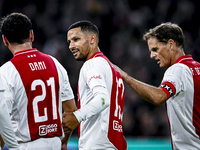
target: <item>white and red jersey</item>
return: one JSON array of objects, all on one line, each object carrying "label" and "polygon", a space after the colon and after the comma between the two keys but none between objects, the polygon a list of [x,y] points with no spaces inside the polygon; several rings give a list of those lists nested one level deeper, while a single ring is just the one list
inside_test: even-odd
[{"label": "white and red jersey", "polygon": [[[79,110],[77,110],[76,117],[82,116],[82,120],[79,126],[79,149],[83,150],[93,149],[91,150],[100,149],[105,149],[112,150],[110,149],[127,150],[127,144],[125,139],[123,135],[122,120],[122,116],[124,104],[124,95],[125,97],[124,88],[124,84],[122,78],[119,73],[115,70],[113,66],[108,59],[104,56],[102,52],[96,52],[90,59],[84,63],[82,67],[79,75],[78,88],[78,104]],[[109,95],[105,99],[103,98],[98,99],[97,96],[103,93]],[[106,103],[108,107],[103,110],[98,109]],[[95,109],[91,108],[95,106]],[[91,116],[88,118],[86,117]]]},{"label": "white and red jersey", "polygon": [[179,57],[175,64],[168,68],[165,73],[160,88],[167,93],[169,99],[167,100],[166,104],[167,108],[167,112],[170,126],[172,142],[172,146],[173,150],[200,150],[200,63],[193,60],[191,55],[186,55]]},{"label": "white and red jersey", "polygon": [[0,74],[2,77],[3,85],[6,89],[4,93],[5,100],[11,113],[11,117],[15,134],[17,138],[18,142],[26,142],[35,140],[42,137],[46,138],[51,137],[62,137],[63,133],[62,124],[61,125],[62,117],[62,101],[69,100],[75,97],[74,96],[72,90],[69,83],[68,76],[66,71],[56,59],[48,55],[44,54],[35,49],[26,50],[17,52],[11,60],[3,65],[0,70]]},{"label": "white and red jersey", "polygon": [[[8,109],[7,108],[6,103],[4,101],[4,93],[5,89],[2,83],[2,79],[0,75],[0,133],[3,140],[6,145],[9,149],[10,150],[18,150],[18,144],[16,139],[15,134],[13,130],[11,121]],[[1,140],[0,143],[1,145]],[[0,149],[1,150],[1,146]]]}]

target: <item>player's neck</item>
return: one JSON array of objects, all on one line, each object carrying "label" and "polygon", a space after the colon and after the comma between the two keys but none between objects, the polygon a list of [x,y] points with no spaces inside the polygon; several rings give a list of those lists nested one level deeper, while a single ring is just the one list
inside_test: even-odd
[{"label": "player's neck", "polygon": [[14,56],[15,53],[23,50],[32,49],[32,43],[28,42],[21,44],[15,44],[11,45],[11,43],[8,47]]},{"label": "player's neck", "polygon": [[84,62],[90,59],[90,57],[92,57],[95,53],[100,51],[99,47],[95,47],[95,49],[91,50],[91,51],[88,55],[85,61]]},{"label": "player's neck", "polygon": [[179,49],[175,52],[177,53],[174,53],[174,54],[171,65],[175,64],[175,63],[179,57],[184,56],[182,55],[186,55],[185,54],[182,48],[177,48]]}]

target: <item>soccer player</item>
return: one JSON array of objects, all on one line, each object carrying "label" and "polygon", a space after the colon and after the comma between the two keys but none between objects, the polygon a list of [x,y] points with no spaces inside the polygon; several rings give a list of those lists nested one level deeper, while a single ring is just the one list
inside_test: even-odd
[{"label": "soccer player", "polygon": [[85,62],[84,63],[80,71],[78,85],[78,105],[79,109],[72,113],[67,113],[63,114],[63,125],[65,132],[72,131],[79,123],[79,150],[94,150],[98,149],[115,150],[126,150],[127,146],[126,141],[123,134],[122,119],[123,108],[124,104],[124,84],[119,72],[116,71],[113,65],[100,50],[98,46],[99,38],[99,32],[97,27],[92,23],[88,21],[78,21],[70,26],[68,29],[67,37],[69,45],[69,48],[73,54],[76,60]]},{"label": "soccer player", "polygon": [[200,63],[194,60],[191,55],[185,55],[184,50],[184,36],[181,28],[177,24],[169,23],[163,23],[148,31],[143,37],[145,41],[147,41],[150,52],[150,58],[155,59],[160,67],[168,67],[165,73],[162,81],[160,87],[155,87],[144,83],[137,80],[130,76],[119,68],[118,69],[124,80],[131,88],[145,100],[154,104],[161,104],[166,102],[168,118],[169,118],[170,131],[171,131],[172,146],[173,150],[199,150],[200,146],[200,83]]},{"label": "soccer player", "polygon": [[65,111],[75,111],[76,107],[72,90],[69,81],[67,73],[63,66],[54,58],[39,51],[35,48],[32,48],[32,43],[34,40],[34,36],[32,28],[32,24],[29,18],[23,14],[19,13],[13,13],[3,18],[1,30],[4,44],[7,46],[14,56],[11,60],[4,64],[0,69],[0,75],[2,78],[2,83],[5,88],[4,99],[8,107],[16,137],[19,144],[20,150],[28,149],[29,150],[37,150],[35,149],[47,150],[51,149],[56,150],[60,150],[63,143],[62,149],[67,149],[66,145],[70,134],[65,133],[65,138],[62,139],[62,145],[61,140],[64,134],[62,126],[62,106]]}]

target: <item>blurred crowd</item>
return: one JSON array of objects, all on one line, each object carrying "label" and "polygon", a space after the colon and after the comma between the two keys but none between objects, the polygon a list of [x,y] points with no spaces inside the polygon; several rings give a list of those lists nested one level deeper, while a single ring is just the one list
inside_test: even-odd
[{"label": "blurred crowd", "polygon": [[[200,61],[200,11],[199,0],[140,0],[136,1],[132,0],[19,0],[0,0],[0,18],[12,12],[20,12],[25,14],[32,20],[35,38],[32,46],[43,52],[51,55],[57,58],[66,69],[68,73],[70,82],[76,96],[76,91],[79,73],[82,63],[75,60],[68,48],[68,44],[66,38],[66,33],[68,26],[79,20],[89,20],[98,26],[100,33],[100,39],[99,48],[109,59],[135,78],[158,87],[162,79],[165,68],[160,68],[154,60],[150,59],[150,53],[146,43],[142,39],[143,34],[151,28],[163,22],[171,22],[176,23],[182,28],[186,38],[185,49],[185,54],[191,54],[195,60]],[[123,118],[124,133],[126,137],[157,138],[170,138],[169,126],[167,118],[165,105],[155,106],[143,100],[125,84],[125,104]],[[4,45],[0,39],[0,65],[11,59],[12,55],[8,49]],[[75,130],[72,136],[77,136],[77,130]]]}]

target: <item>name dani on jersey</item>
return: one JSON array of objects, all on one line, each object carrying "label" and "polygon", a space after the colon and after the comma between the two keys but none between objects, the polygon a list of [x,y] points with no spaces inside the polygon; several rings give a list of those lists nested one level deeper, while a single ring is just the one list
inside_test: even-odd
[{"label": "name dani on jersey", "polygon": [[39,70],[45,70],[46,68],[45,62],[44,61],[41,61],[37,62],[29,63],[29,66],[32,71]]}]

